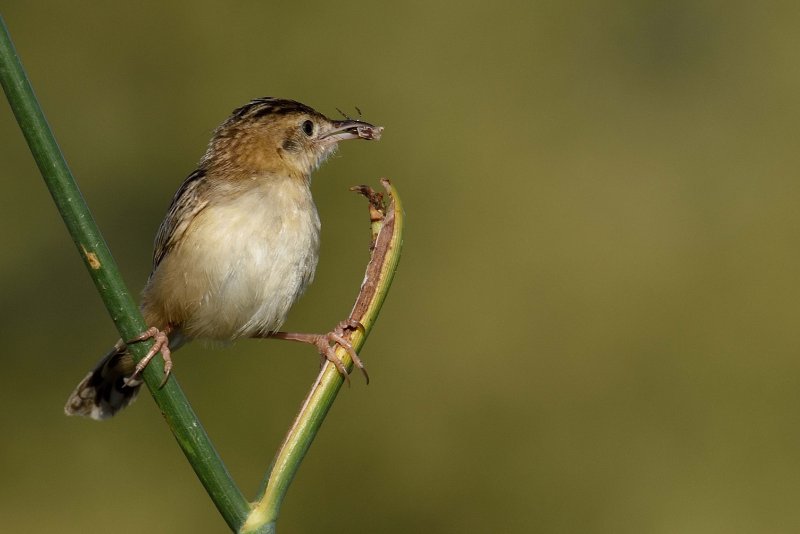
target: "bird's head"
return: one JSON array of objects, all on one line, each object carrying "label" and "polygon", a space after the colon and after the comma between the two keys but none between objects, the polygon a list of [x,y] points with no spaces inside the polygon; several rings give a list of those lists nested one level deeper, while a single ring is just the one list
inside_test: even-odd
[{"label": "bird's head", "polygon": [[380,140],[383,128],[358,120],[347,118],[343,120],[331,120],[308,106],[292,100],[265,97],[256,99],[234,111],[230,117],[217,128],[201,164],[208,169],[218,168],[225,171],[238,170],[247,173],[265,173],[309,179],[311,172],[318,168],[335,150],[339,141],[350,139]]}]

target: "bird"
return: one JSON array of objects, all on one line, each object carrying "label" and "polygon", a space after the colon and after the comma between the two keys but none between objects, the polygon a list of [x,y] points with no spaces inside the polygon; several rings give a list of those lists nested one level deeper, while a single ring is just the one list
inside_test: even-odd
[{"label": "bird", "polygon": [[[320,222],[310,188],[312,173],[335,152],[340,141],[351,139],[379,140],[384,128],[344,115],[344,120],[334,120],[297,101],[263,96],[238,108],[216,128],[197,167],[181,184],[155,237],[152,269],[142,293],[140,309],[149,328],[134,340],[119,340],[74,389],[65,406],[65,413],[100,420],[110,418],[134,400],[142,384],[141,371],[159,351],[164,359],[164,385],[172,369],[171,352],[194,339],[229,341],[245,338],[278,338],[311,343],[347,378],[347,371],[333,350],[337,344],[343,346],[367,377],[364,366],[343,334],[362,325],[347,319],[326,335],[279,332],[290,309],[314,279],[319,250]],[[136,365],[127,346],[152,338],[155,342],[146,356]]]}]

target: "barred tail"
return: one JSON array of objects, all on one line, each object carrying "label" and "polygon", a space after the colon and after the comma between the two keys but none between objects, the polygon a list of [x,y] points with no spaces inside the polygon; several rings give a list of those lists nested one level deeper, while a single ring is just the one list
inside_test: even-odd
[{"label": "barred tail", "polygon": [[134,366],[132,357],[127,350],[125,344],[119,341],[109,353],[101,359],[95,367],[78,385],[69,397],[64,409],[67,415],[77,415],[89,417],[96,420],[103,420],[111,417],[134,400],[142,384],[140,379],[126,385],[125,378],[133,374]]}]

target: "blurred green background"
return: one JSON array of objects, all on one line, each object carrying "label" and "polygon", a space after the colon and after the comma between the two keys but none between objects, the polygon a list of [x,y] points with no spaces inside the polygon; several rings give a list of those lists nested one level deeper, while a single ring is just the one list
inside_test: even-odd
[{"label": "blurred green background", "polygon": [[[365,203],[346,188],[387,176],[397,184],[405,203],[408,222],[403,260],[378,325],[362,353],[374,382],[343,390],[288,494],[278,532],[491,532],[670,533],[795,532],[800,530],[800,365],[798,350],[800,199],[798,13],[795,4],[704,2],[199,2],[186,3],[4,2],[1,11],[55,133],[132,290],[139,291],[149,272],[152,239],[173,193],[201,155],[212,130],[233,108],[263,94],[294,98],[330,115],[359,106],[366,119],[387,127],[381,143],[349,143],[315,175],[314,190],[323,223],[322,255],[316,282],[289,318],[288,329],[322,332],[345,317],[357,292],[367,257],[368,230]],[[4,344],[0,453],[0,531],[224,533],[224,523],[199,485],[147,394],[120,416],[103,424],[63,416],[62,405],[73,387],[117,337],[46,191],[7,104],[0,105],[2,155],[0,316]],[[307,346],[249,341],[221,348],[196,343],[176,354],[176,374],[244,492],[251,496],[317,371],[317,358]]]}]

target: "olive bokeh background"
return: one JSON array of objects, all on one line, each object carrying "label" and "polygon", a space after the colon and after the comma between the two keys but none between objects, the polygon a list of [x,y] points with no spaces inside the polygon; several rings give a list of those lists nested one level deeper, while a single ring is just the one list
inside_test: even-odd
[{"label": "olive bokeh background", "polygon": [[[800,365],[798,357],[800,198],[798,14],[795,4],[708,2],[333,2],[41,3],[16,1],[0,7],[51,125],[132,291],[139,291],[149,271],[152,239],[174,191],[201,155],[212,130],[232,109],[259,95],[292,97],[330,115],[359,106],[366,119],[387,127],[381,143],[348,143],[316,174],[313,186],[323,224],[322,254],[316,282],[289,318],[288,329],[324,331],[347,315],[362,278],[368,243],[366,203],[346,188],[389,176],[402,192],[408,220],[403,260],[377,327],[362,353],[374,382],[343,389],[286,498],[278,532],[571,532],[590,533],[793,532],[800,529]],[[0,105],[2,184],[0,307],[3,341],[0,429],[0,530],[7,532],[224,532],[226,527],[189,468],[148,394],[114,420],[101,423],[64,417],[61,407],[71,389],[117,337],[51,201],[6,104]],[[251,496],[317,370],[317,358],[308,346],[248,340],[222,348],[195,343],[176,354],[176,374],[239,484]]]}]

